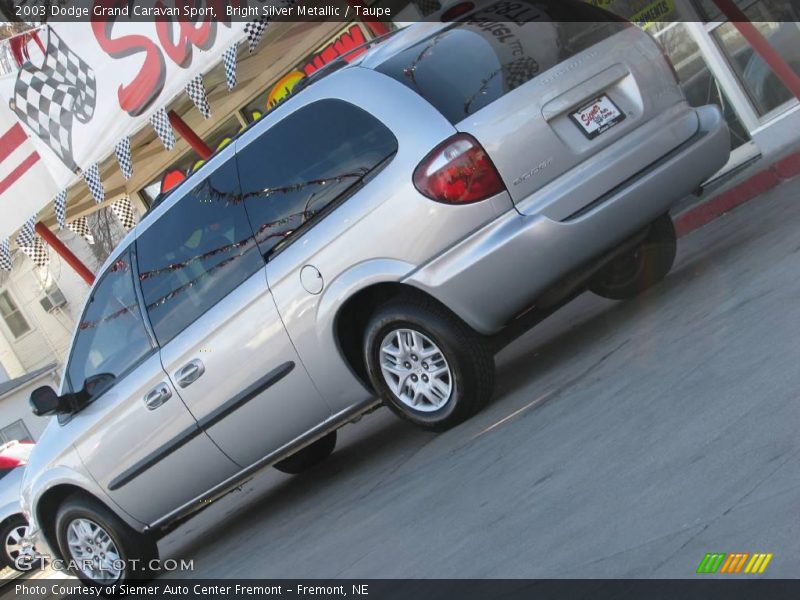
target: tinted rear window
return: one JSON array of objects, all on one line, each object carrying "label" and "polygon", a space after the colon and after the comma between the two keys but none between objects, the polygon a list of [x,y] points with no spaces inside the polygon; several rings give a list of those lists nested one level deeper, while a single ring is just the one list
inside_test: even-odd
[{"label": "tinted rear window", "polygon": [[397,150],[397,140],[388,128],[364,110],[344,101],[328,99],[315,102],[299,109],[270,128],[238,152],[237,159],[245,206],[262,254],[267,255],[277,251],[323,216],[341,201],[356,191],[365,179],[379,170]]},{"label": "tinted rear window", "polygon": [[629,25],[606,12],[591,6],[566,0],[548,2],[504,1],[489,3],[468,15],[464,19],[411,46],[379,65],[376,70],[390,76],[418,93],[454,124],[460,121],[565,60],[620,31]]}]

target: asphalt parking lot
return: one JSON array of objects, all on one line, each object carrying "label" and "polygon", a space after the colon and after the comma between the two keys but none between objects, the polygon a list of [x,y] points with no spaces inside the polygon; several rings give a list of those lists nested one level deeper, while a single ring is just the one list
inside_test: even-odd
[{"label": "asphalt parking lot", "polygon": [[800,179],[794,179],[680,240],[677,266],[665,282],[634,301],[615,303],[586,294],[498,354],[498,388],[494,404],[471,421],[440,436],[421,432],[381,410],[340,431],[338,450],[325,464],[294,478],[269,470],[176,530],[160,543],[162,557],[192,559],[195,570],[168,576],[204,578],[488,578],[691,577],[706,552],[774,552],[765,577],[800,577],[800,435],[800,301]]}]

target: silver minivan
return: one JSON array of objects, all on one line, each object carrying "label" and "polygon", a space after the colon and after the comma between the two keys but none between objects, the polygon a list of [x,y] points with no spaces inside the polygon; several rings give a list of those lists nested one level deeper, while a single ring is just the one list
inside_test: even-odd
[{"label": "silver minivan", "polygon": [[90,293],[71,347],[60,392],[41,387],[30,399],[37,415],[54,415],[30,459],[21,494],[35,544],[91,584],[103,586],[151,575],[160,535],[267,465],[294,474],[314,466],[334,450],[337,429],[382,403],[415,424],[434,431],[452,428],[480,410],[492,399],[496,340],[531,314],[545,315],[585,289],[615,299],[631,298],[662,279],[672,267],[677,243],[668,210],[727,162],[729,133],[717,107],[689,107],[663,50],[647,33],[584,3],[516,0],[484,4],[450,22],[418,23],[347,55],[242,133],[147,214],[107,261]]}]

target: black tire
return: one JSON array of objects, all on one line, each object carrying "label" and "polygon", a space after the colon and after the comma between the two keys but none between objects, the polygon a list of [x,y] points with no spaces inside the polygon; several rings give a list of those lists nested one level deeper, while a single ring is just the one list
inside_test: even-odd
[{"label": "black tire", "polygon": [[[445,308],[428,298],[414,295],[410,295],[391,300],[377,309],[367,325],[364,336],[364,355],[369,377],[376,392],[396,414],[424,429],[435,431],[443,431],[454,427],[478,412],[490,402],[493,391],[495,366],[493,354],[485,341],[459,318]],[[390,388],[382,372],[380,361],[381,344],[388,335],[400,329],[412,330],[422,334],[437,346],[450,368],[452,375],[449,395],[439,409],[424,411],[415,409],[402,401]]]},{"label": "black tire", "polygon": [[597,295],[611,299],[620,300],[632,298],[664,279],[673,266],[676,254],[677,242],[675,230],[670,215],[663,215],[651,224],[646,238],[635,248],[614,259],[593,277],[589,289]]},{"label": "black tire", "polygon": [[[151,561],[158,559],[158,551],[155,539],[134,530],[98,501],[85,495],[74,495],[65,500],[58,509],[55,523],[57,542],[61,553],[71,573],[90,586],[103,589],[113,584],[119,584],[134,580],[144,580],[152,578]],[[85,519],[97,525],[107,532],[117,549],[120,558],[124,563],[124,569],[115,581],[102,582],[94,579],[69,563],[81,559],[71,553],[67,540],[67,530],[70,524],[78,519]]]},{"label": "black tire", "polygon": [[337,440],[337,432],[333,431],[311,444],[285,459],[273,465],[275,469],[285,473],[294,475],[299,474],[319,464],[329,457],[333,452],[335,448]]},{"label": "black tire", "polygon": [[2,543],[2,549],[0,549],[0,566],[8,567],[18,571],[27,571],[35,565],[31,565],[28,569],[18,567],[15,559],[22,553],[13,549],[9,554],[8,539],[12,534],[16,535],[22,528],[27,528],[28,524],[23,515],[17,515],[9,518],[0,529],[0,543]]}]

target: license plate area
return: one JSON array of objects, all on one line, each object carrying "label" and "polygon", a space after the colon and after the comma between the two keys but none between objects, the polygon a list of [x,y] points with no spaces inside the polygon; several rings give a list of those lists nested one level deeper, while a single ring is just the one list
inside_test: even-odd
[{"label": "license plate area", "polygon": [[570,117],[587,138],[593,139],[600,135],[612,127],[625,119],[625,115],[607,95],[601,95],[590,102],[585,104],[581,107],[570,114]]}]

